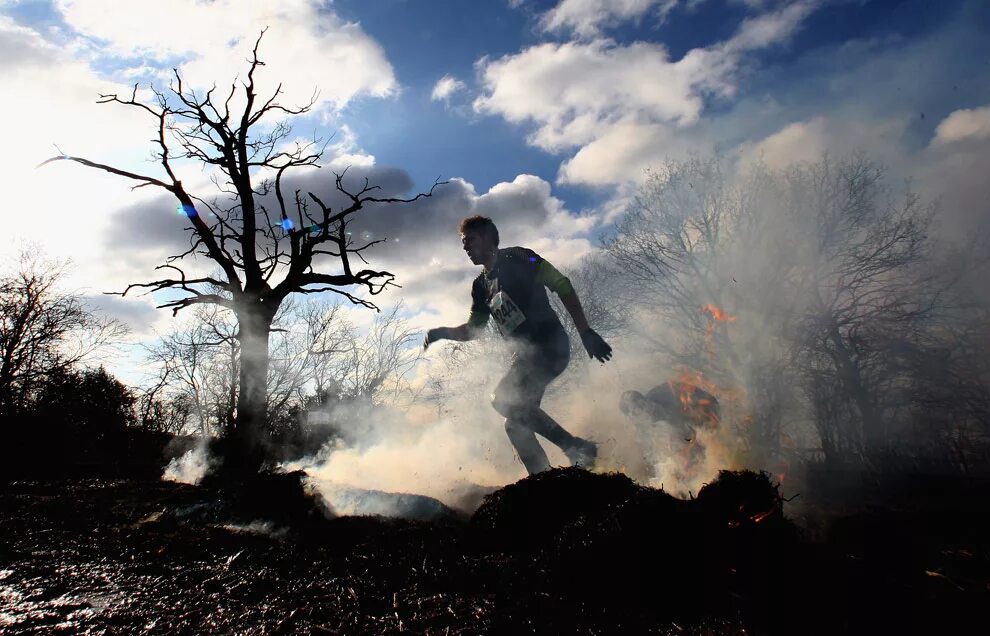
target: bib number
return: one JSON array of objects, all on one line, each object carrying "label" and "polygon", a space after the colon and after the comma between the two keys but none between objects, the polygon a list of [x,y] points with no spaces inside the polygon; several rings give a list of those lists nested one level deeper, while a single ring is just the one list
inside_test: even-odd
[{"label": "bib number", "polygon": [[506,336],[513,332],[517,327],[525,321],[525,316],[511,298],[504,291],[500,291],[490,300],[490,309],[492,318],[494,319],[499,330],[502,335]]}]

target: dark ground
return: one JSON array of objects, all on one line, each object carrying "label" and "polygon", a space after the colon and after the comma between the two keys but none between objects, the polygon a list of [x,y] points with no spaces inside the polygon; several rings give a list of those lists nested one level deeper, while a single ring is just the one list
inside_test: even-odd
[{"label": "dark ground", "polygon": [[[302,496],[294,476],[275,477],[238,489],[217,485],[196,487],[150,480],[85,479],[11,482],[0,486],[0,632],[7,633],[428,633],[893,634],[985,634],[990,616],[990,514],[984,489],[945,482],[896,493],[874,493],[882,505],[865,498],[852,505],[826,497],[785,505],[765,475],[725,472],[691,502],[637,486],[622,475],[596,475],[575,469],[558,469],[496,491],[470,519],[450,512],[429,523],[369,517],[325,519],[311,500]],[[801,530],[786,518],[801,516]]]}]

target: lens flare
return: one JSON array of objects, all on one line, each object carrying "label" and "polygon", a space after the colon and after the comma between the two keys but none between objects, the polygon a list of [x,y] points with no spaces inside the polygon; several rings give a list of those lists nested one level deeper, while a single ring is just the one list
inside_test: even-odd
[{"label": "lens flare", "polygon": [[286,232],[290,232],[294,226],[292,220],[287,217],[283,218],[281,223],[282,227]]},{"label": "lens flare", "polygon": [[195,207],[189,204],[179,204],[176,209],[177,212],[191,218],[197,215]]}]

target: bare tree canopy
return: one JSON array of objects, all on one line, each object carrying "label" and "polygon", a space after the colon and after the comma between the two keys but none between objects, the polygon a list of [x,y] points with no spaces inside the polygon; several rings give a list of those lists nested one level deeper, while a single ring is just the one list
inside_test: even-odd
[{"label": "bare tree canopy", "polygon": [[[102,95],[99,102],[136,108],[146,112],[156,123],[155,158],[162,168],[158,176],[136,173],[66,153],[43,162],[70,161],[136,181],[135,188],[154,187],[170,192],[191,224],[191,249],[171,257],[159,268],[170,275],[157,280],[129,285],[120,295],[135,289],[173,292],[158,306],[176,311],[195,305],[212,304],[231,309],[236,319],[239,348],[239,390],[237,398],[235,435],[240,441],[238,454],[249,470],[261,463],[265,430],[269,364],[268,338],[273,320],[284,300],[291,294],[335,293],[365,307],[376,308],[370,298],[394,283],[392,273],[366,267],[363,253],[381,240],[355,242],[347,231],[348,220],[366,205],[409,202],[431,196],[439,181],[427,192],[407,198],[377,196],[379,188],[366,180],[354,189],[345,184],[346,170],[334,174],[335,186],[346,203],[334,210],[312,192],[283,192],[283,178],[294,169],[319,166],[327,142],[290,143],[291,126],[284,120],[268,126],[270,117],[292,117],[308,112],[314,102],[296,108],[280,104],[281,85],[267,98],[256,93],[255,74],[264,65],[258,54],[263,32],[253,48],[244,81],[234,82],[223,96],[213,87],[201,96],[185,85],[177,69],[168,92],[153,88],[151,104],[138,99],[137,85],[130,96]],[[215,171],[213,196],[188,191],[176,175],[176,163],[191,160]],[[189,255],[203,255],[219,267],[218,275],[188,276],[181,263]],[[318,262],[335,259],[339,271],[329,273],[317,270]]]},{"label": "bare tree canopy", "polygon": [[827,458],[866,460],[888,453],[939,447],[963,467],[966,460],[959,446],[987,438],[985,423],[990,389],[985,361],[986,344],[978,335],[988,310],[963,295],[956,282],[977,260],[960,257],[952,265],[939,256],[932,220],[935,209],[908,189],[897,193],[886,184],[883,168],[861,155],[838,161],[828,158],[774,172],[759,164],[738,175],[727,174],[719,158],[671,161],[652,173],[605,244],[615,276],[614,285],[625,304],[651,317],[631,324],[673,366],[680,365],[724,392],[733,390],[744,404],[737,425],[750,446],[779,453],[784,428],[810,422]]}]

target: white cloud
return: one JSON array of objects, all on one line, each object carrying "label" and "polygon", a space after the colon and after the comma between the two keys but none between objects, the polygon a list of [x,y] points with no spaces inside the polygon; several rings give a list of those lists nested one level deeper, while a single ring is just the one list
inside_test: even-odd
[{"label": "white cloud", "polygon": [[561,0],[557,6],[542,15],[540,21],[541,28],[547,31],[561,31],[570,30],[582,37],[592,37],[598,35],[603,27],[610,26],[623,21],[639,19],[652,11],[660,22],[677,6],[679,0]]},{"label": "white cloud", "polygon": [[688,123],[697,119],[703,105],[696,84],[705,79],[692,73],[691,62],[672,62],[662,45],[641,42],[622,47],[605,39],[587,43],[545,43],[485,64],[482,70],[482,79],[487,92],[475,100],[474,106],[477,111],[501,116],[512,122],[535,122],[538,127],[530,138],[530,143],[547,150],[558,150],[590,142],[606,127],[624,114],[635,114],[644,119],[654,119],[674,123]]},{"label": "white cloud", "polygon": [[744,20],[731,38],[704,48],[693,49],[675,61],[663,45],[640,42],[622,45],[607,39],[540,44],[495,60],[482,59],[477,63],[485,92],[474,101],[475,111],[501,116],[510,122],[533,125],[528,142],[552,153],[577,149],[576,154],[562,165],[559,177],[562,182],[601,185],[638,179],[643,168],[663,157],[671,149],[662,145],[701,120],[707,98],[734,96],[745,54],[786,41],[816,7],[815,2],[796,2],[777,11]]},{"label": "white cloud", "polygon": [[674,154],[668,142],[671,138],[668,127],[657,124],[641,124],[634,121],[623,121],[607,127],[597,138],[584,146],[571,158],[561,165],[558,178],[561,183],[569,183],[602,186],[630,181],[638,181],[650,166],[664,156],[660,153]]},{"label": "white cloud", "polygon": [[22,241],[36,242],[51,258],[72,258],[76,276],[90,287],[96,280],[105,281],[119,270],[107,267],[101,239],[109,227],[109,212],[125,204],[146,200],[155,193],[146,190],[130,191],[132,183],[109,174],[63,161],[38,168],[39,163],[57,154],[56,145],[67,154],[132,165],[136,171],[155,170],[146,160],[148,148],[143,144],[153,131],[154,121],[138,110],[95,103],[100,93],[129,92],[129,88],[97,77],[86,63],[49,44],[36,33],[0,16],[0,50],[11,49],[18,51],[14,56],[0,56],[5,81],[0,82],[0,101],[3,105],[5,143],[18,151],[0,153],[0,172],[8,185],[0,221],[5,229],[5,250]]},{"label": "white cloud", "polygon": [[764,14],[753,18],[747,18],[736,33],[725,45],[726,50],[743,51],[754,50],[785,41],[791,37],[803,21],[818,5],[818,1],[802,0],[788,5],[778,11]]},{"label": "white cloud", "polygon": [[259,95],[267,96],[280,81],[284,89],[283,105],[306,104],[316,89],[320,90],[317,104],[340,108],[359,95],[388,96],[396,90],[395,76],[381,46],[365,33],[358,24],[345,22],[316,0],[286,0],[277,4],[260,0],[218,0],[210,2],[175,0],[167,3],[150,0],[130,2],[125,7],[113,0],[59,0],[56,5],[69,25],[86,36],[97,39],[99,53],[166,67],[179,58],[185,79],[194,87],[229,86],[237,73],[246,74],[245,60],[262,28],[268,27],[258,54],[265,64],[256,74]]},{"label": "white cloud", "polygon": [[985,106],[980,108],[955,110],[938,125],[932,142],[932,146],[945,145],[964,140],[980,140],[990,138],[990,106]]},{"label": "white cloud", "polygon": [[465,83],[448,74],[446,74],[439,80],[435,84],[431,94],[432,101],[442,101],[447,102],[453,94],[465,88]]},{"label": "white cloud", "polygon": [[829,141],[826,129],[826,121],[824,117],[817,117],[808,121],[792,123],[754,144],[744,146],[739,150],[745,162],[761,161],[769,167],[776,169],[783,168],[792,163],[817,161],[829,147]]}]

